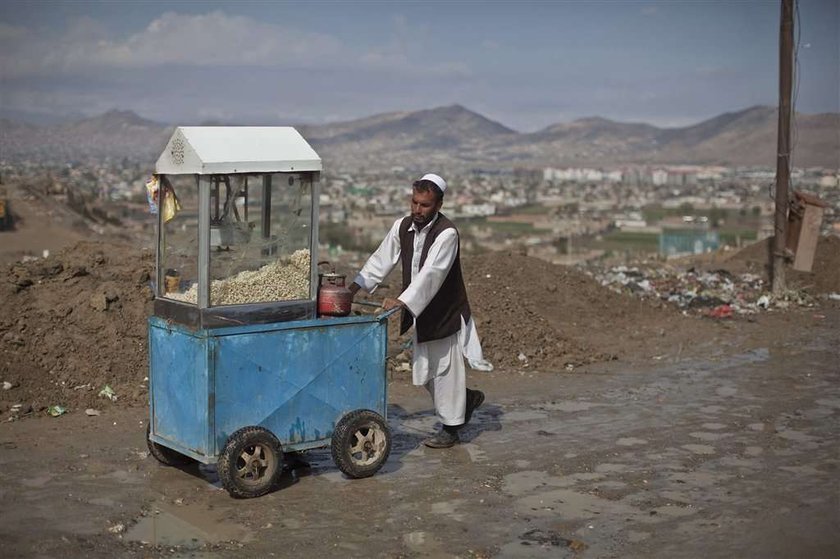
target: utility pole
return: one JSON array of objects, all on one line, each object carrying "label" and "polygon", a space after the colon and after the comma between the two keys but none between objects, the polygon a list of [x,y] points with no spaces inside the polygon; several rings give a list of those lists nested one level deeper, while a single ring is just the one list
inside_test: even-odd
[{"label": "utility pole", "polygon": [[779,96],[777,158],[775,204],[774,239],[771,261],[772,292],[777,295],[786,289],[785,272],[785,260],[787,219],[789,200],[790,166],[790,149],[791,94],[792,86],[793,62],[794,10],[796,0],[781,0],[781,14],[779,56]]}]

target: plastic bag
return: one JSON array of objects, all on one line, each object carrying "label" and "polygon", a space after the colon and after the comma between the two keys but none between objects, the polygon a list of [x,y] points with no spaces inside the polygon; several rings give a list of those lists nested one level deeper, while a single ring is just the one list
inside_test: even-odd
[{"label": "plastic bag", "polygon": [[170,221],[181,210],[181,206],[174,192],[171,188],[166,188],[165,190],[162,207],[162,218],[164,223]]},{"label": "plastic bag", "polygon": [[158,203],[160,183],[157,175],[153,175],[145,184],[150,213],[154,215],[158,214]]}]

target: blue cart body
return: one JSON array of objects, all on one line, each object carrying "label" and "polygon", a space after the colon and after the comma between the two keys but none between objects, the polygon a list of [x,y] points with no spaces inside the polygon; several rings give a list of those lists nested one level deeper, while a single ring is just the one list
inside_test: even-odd
[{"label": "blue cart body", "polygon": [[259,426],[269,430],[281,441],[285,452],[328,446],[336,425],[342,417],[353,410],[368,409],[386,417],[387,391],[385,360],[387,341],[387,315],[332,318],[196,330],[156,317],[149,318],[150,392],[150,440],[204,463],[215,463],[230,435],[245,426]]}]

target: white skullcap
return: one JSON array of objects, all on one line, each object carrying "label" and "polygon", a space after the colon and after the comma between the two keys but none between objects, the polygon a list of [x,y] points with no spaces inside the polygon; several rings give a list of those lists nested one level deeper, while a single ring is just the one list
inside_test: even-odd
[{"label": "white skullcap", "polygon": [[420,181],[427,180],[435,184],[440,188],[441,192],[445,192],[447,187],[447,183],[443,178],[436,174],[428,173],[423,176],[419,179]]}]

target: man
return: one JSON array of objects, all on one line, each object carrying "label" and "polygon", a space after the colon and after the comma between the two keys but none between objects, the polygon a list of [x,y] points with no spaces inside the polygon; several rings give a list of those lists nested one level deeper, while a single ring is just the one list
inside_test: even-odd
[{"label": "man", "polygon": [[397,219],[377,250],[372,254],[349,288],[353,294],[362,289],[372,293],[397,264],[401,262],[403,292],[396,298],[386,298],[383,302],[383,309],[402,308],[401,334],[414,325],[413,383],[418,386],[425,386],[429,392],[442,427],[438,433],[423,443],[433,448],[448,448],[460,442],[458,430],[468,423],[475,409],[484,402],[484,393],[466,388],[465,355],[473,367],[488,370],[493,367],[483,360],[481,348],[470,310],[460,264],[458,229],[440,211],[447,186],[443,178],[435,174],[427,174],[413,184],[410,215]]}]

